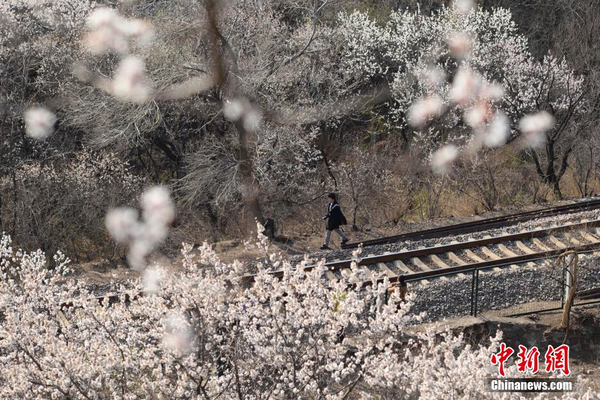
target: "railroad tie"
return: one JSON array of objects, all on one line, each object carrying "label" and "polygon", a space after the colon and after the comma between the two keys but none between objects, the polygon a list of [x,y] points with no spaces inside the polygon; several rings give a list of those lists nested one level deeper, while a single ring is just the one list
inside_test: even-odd
[{"label": "railroad tie", "polygon": [[326,270],[325,273],[326,278],[330,280],[334,280],[338,279],[338,278],[335,273],[330,270]]},{"label": "railroad tie", "polygon": [[533,238],[532,241],[540,250],[545,251],[551,251],[552,249],[544,244],[542,241],[536,238]]},{"label": "railroad tie", "polygon": [[[503,253],[509,257],[515,257],[518,255],[509,249],[503,244],[499,244],[498,247]],[[510,265],[511,269],[518,269],[518,266],[514,264]]]},{"label": "railroad tie", "polygon": [[570,234],[568,233],[564,233],[565,238],[570,241],[570,242],[576,246],[580,246],[581,244],[581,242],[579,241]]},{"label": "railroad tie", "polygon": [[430,257],[431,259],[438,268],[443,269],[451,268],[447,265],[447,264],[436,255],[431,255]]},{"label": "railroad tie", "polygon": [[515,257],[518,255],[509,249],[503,244],[498,244],[498,249],[502,251],[506,256],[511,257]]},{"label": "railroad tie", "polygon": [[[453,252],[448,252],[447,255],[450,260],[458,265],[463,265],[467,264],[466,262],[459,257]],[[460,274],[456,274],[461,278],[465,278],[467,276],[466,275],[462,273],[458,273]]]},{"label": "railroad tie", "polygon": [[[524,242],[518,241],[515,242],[518,248],[526,254],[535,254],[535,251],[534,251],[523,243]],[[530,262],[526,264],[528,265],[526,266],[534,266],[536,265],[532,262]]]},{"label": "railroad tie", "polygon": [[395,267],[402,272],[407,274],[411,274],[415,272],[407,266],[401,261],[400,260],[397,260],[393,261]]},{"label": "railroad tie", "polygon": [[344,269],[342,270],[341,271],[341,275],[344,276],[348,276],[349,281],[355,284],[357,284],[362,283],[362,280],[357,277],[353,275],[350,275],[351,271],[348,269]]},{"label": "railroad tie", "polygon": [[[411,274],[415,272],[400,260],[396,260],[393,262],[395,267],[396,268],[400,271],[407,274]],[[426,285],[430,282],[426,279],[425,279],[418,281],[424,285]]]},{"label": "railroad tie", "polygon": [[[431,271],[432,269],[418,258],[416,257],[412,258],[411,257],[411,261],[414,265],[422,270],[427,271]],[[448,279],[447,277],[443,276],[439,278],[443,281],[447,281]]]},{"label": "railroad tie", "polygon": [[[469,258],[478,263],[484,262],[486,260],[484,260],[476,254],[469,249],[466,249],[464,252]],[[494,258],[492,259],[497,259],[501,258],[497,256],[493,253],[486,247],[485,246],[481,248],[485,255],[486,251],[486,250],[492,254]]]},{"label": "railroad tie", "polygon": [[381,262],[380,262],[378,263],[377,264],[377,268],[378,267],[380,271],[388,277],[393,277],[398,275],[388,267],[385,263]]},{"label": "railroad tie", "polygon": [[[452,268],[447,264],[441,259],[437,256],[436,255],[432,255],[430,258],[440,269],[443,269]],[[458,274],[457,274],[460,278],[464,278],[465,276],[464,274],[460,273]]]},{"label": "railroad tie", "polygon": [[[368,267],[369,266],[364,265],[358,267],[361,272],[362,272],[363,276],[366,280],[368,280],[372,279],[373,275],[373,274]],[[364,280],[362,277],[361,278],[361,280]]]},{"label": "railroad tie", "polygon": [[549,236],[550,241],[552,241],[552,243],[556,245],[559,249],[564,249],[568,247],[557,238],[555,236],[551,235],[552,236]]},{"label": "railroad tie", "polygon": [[598,243],[600,240],[596,237],[590,233],[585,231],[580,231],[581,236],[586,240],[591,243]]},{"label": "railroad tie", "polygon": [[536,252],[527,246],[521,241],[517,241],[515,242],[518,248],[526,254],[533,254]]},{"label": "railroad tie", "polygon": [[[500,260],[501,258],[493,252],[486,246],[482,246],[484,247],[481,247],[481,251],[488,257],[493,260]],[[486,262],[480,257],[474,253],[470,250],[466,250],[465,253],[468,257],[477,262]],[[501,269],[497,267],[496,267],[492,270],[496,272],[501,271]],[[487,273],[487,271],[480,271],[481,275]]]}]

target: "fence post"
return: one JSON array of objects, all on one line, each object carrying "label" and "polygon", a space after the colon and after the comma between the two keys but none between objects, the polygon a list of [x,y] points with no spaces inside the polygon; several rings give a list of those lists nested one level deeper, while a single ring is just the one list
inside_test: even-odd
[{"label": "fence post", "polygon": [[578,260],[578,255],[576,251],[571,251],[572,257],[570,262],[568,262],[566,253],[565,256],[565,264],[567,265],[566,270],[568,275],[566,276],[567,280],[566,290],[567,288],[568,292],[566,295],[566,301],[563,307],[563,316],[561,326],[561,328],[568,329],[570,320],[570,313],[571,309],[577,289]]},{"label": "fence post", "polygon": [[471,304],[471,316],[477,316],[478,291],[478,274],[479,270],[478,269],[474,269],[473,271],[472,282]]}]

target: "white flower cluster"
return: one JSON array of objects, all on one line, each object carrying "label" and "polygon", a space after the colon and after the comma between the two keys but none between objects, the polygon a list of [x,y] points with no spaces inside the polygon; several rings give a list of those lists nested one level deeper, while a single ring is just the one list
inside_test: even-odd
[{"label": "white flower cluster", "polygon": [[246,99],[241,99],[237,98],[232,100],[226,100],[223,105],[223,114],[226,119],[233,122],[241,120],[245,130],[252,132],[254,132],[258,130],[262,121],[262,113]]},{"label": "white flower cluster", "polygon": [[[133,268],[141,269],[147,265],[147,257],[167,238],[169,227],[175,219],[174,207],[169,192],[166,188],[158,186],[149,189],[144,192],[141,199],[142,215],[142,221],[139,220],[138,212],[134,209],[129,207],[116,208],[108,212],[106,218],[106,227],[109,233],[116,242],[128,245],[128,261]],[[150,286],[155,287],[154,282]]]},{"label": "white flower cluster", "polygon": [[128,39],[135,39],[139,44],[146,45],[152,41],[153,33],[150,25],[148,22],[138,19],[126,19],[119,15],[115,9],[104,7],[95,9],[88,17],[87,22],[88,28],[91,30],[86,39],[87,48],[92,52],[98,54],[111,50],[121,54],[127,54],[129,51]]},{"label": "white flower cluster", "polygon": [[26,111],[24,115],[26,133],[30,137],[36,140],[43,140],[49,137],[53,133],[55,124],[57,120],[55,114],[43,107],[34,107]]},{"label": "white flower cluster", "polygon": [[31,163],[23,165],[15,171],[15,178],[17,183],[24,186],[40,186],[49,187],[69,189],[70,193],[82,199],[87,198],[91,199],[100,196],[107,196],[107,191],[115,191],[115,185],[129,193],[135,193],[142,185],[142,180],[132,172],[129,164],[121,160],[116,154],[108,152],[95,152],[85,149],[71,159],[66,159],[61,162],[49,163]]},{"label": "white flower cluster", "polygon": [[[432,134],[429,148],[439,147],[437,132],[452,132],[444,138],[455,146],[435,152],[432,156],[433,169],[439,173],[447,173],[454,159],[462,153],[453,149],[463,149],[473,152],[483,147],[498,147],[504,145],[516,132],[512,127],[519,127],[526,146],[537,146],[544,142],[546,133],[553,128],[554,118],[546,112],[539,112],[539,99],[543,97],[555,114],[568,111],[583,91],[583,78],[577,76],[564,60],[560,61],[549,55],[539,62],[529,52],[527,39],[519,33],[509,10],[494,7],[489,11],[478,8],[471,0],[456,0],[452,5],[428,16],[409,11],[393,12],[385,25],[379,24],[364,13],[341,14],[339,32],[344,44],[344,59],[341,71],[349,82],[374,80],[383,77],[393,80],[392,114],[396,117],[395,128],[403,130],[411,126]],[[550,78],[552,85],[546,84]]]},{"label": "white flower cluster", "polygon": [[[0,398],[57,399],[158,399],[233,398],[260,399],[268,396],[278,399],[371,399],[375,393],[380,398],[430,399],[525,399],[517,394],[489,393],[486,388],[486,378],[496,371],[489,360],[501,337],[491,338],[491,345],[472,348],[459,336],[431,331],[407,341],[407,325],[416,320],[408,315],[410,303],[395,304],[399,300],[395,292],[387,305],[381,301],[387,286],[364,288],[349,285],[350,281],[328,282],[322,279],[325,268],[321,262],[310,273],[304,270],[310,259],[294,266],[274,255],[261,264],[253,286],[245,289],[235,284],[239,277],[239,263],[223,264],[207,244],[200,249],[200,262],[196,262],[189,246],[184,246],[182,269],[163,276],[153,296],[135,296],[144,287],[142,282],[128,290],[121,288],[121,302],[110,305],[106,299],[100,308],[96,299],[92,299],[81,280],[64,276],[62,263],[52,270],[46,269],[44,253],[14,252],[8,236],[0,239],[0,264],[3,275],[0,281]],[[564,400],[592,400],[598,394],[589,391],[565,394]],[[277,264],[283,275],[281,281],[267,272]],[[362,279],[355,264],[349,274],[349,279]]]},{"label": "white flower cluster", "polygon": [[[87,19],[87,26],[90,31],[85,40],[86,48],[94,54],[102,54],[106,52],[113,51],[123,56],[111,81],[104,79],[99,79],[98,86],[121,100],[139,103],[143,103],[149,100],[153,93],[152,84],[146,73],[144,61],[139,58],[130,54],[129,40],[133,40],[140,45],[145,46],[151,43],[154,34],[149,23],[139,19],[127,19],[121,16],[114,8],[101,7],[92,11]],[[79,66],[75,72],[80,78],[88,78],[89,72],[85,67]]]}]

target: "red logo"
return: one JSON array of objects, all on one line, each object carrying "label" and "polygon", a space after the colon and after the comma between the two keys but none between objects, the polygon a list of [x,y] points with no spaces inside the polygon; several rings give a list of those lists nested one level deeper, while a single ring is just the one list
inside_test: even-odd
[{"label": "red logo", "polygon": [[556,348],[550,345],[549,344],[548,349],[545,355],[546,372],[553,372],[557,370],[561,370],[565,375],[570,375],[569,362],[569,346],[564,344]]},{"label": "red logo", "polygon": [[[549,345],[544,358],[546,372],[552,372],[561,371],[566,375],[570,375],[569,362],[569,345],[562,345],[555,348],[551,345]],[[529,349],[525,346],[519,345],[519,351],[517,354],[518,359],[517,364],[517,370],[523,373],[530,372],[535,375],[539,370],[539,361],[540,353],[539,349],[535,346]],[[498,366],[499,375],[505,377],[504,363],[515,353],[514,349],[508,346],[504,343],[501,343],[499,352],[491,355],[491,363]]]}]

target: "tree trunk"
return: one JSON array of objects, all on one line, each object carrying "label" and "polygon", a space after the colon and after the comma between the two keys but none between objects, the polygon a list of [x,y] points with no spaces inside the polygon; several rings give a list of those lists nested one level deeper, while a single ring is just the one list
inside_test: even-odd
[{"label": "tree trunk", "polygon": [[235,125],[238,131],[239,143],[239,163],[242,180],[242,193],[245,206],[249,212],[247,215],[246,228],[249,232],[256,232],[256,221],[264,225],[266,221],[265,220],[259,200],[260,189],[254,175],[254,171],[251,157],[251,153],[249,150],[250,142],[249,138],[250,134],[243,126],[243,123],[240,119]]}]

